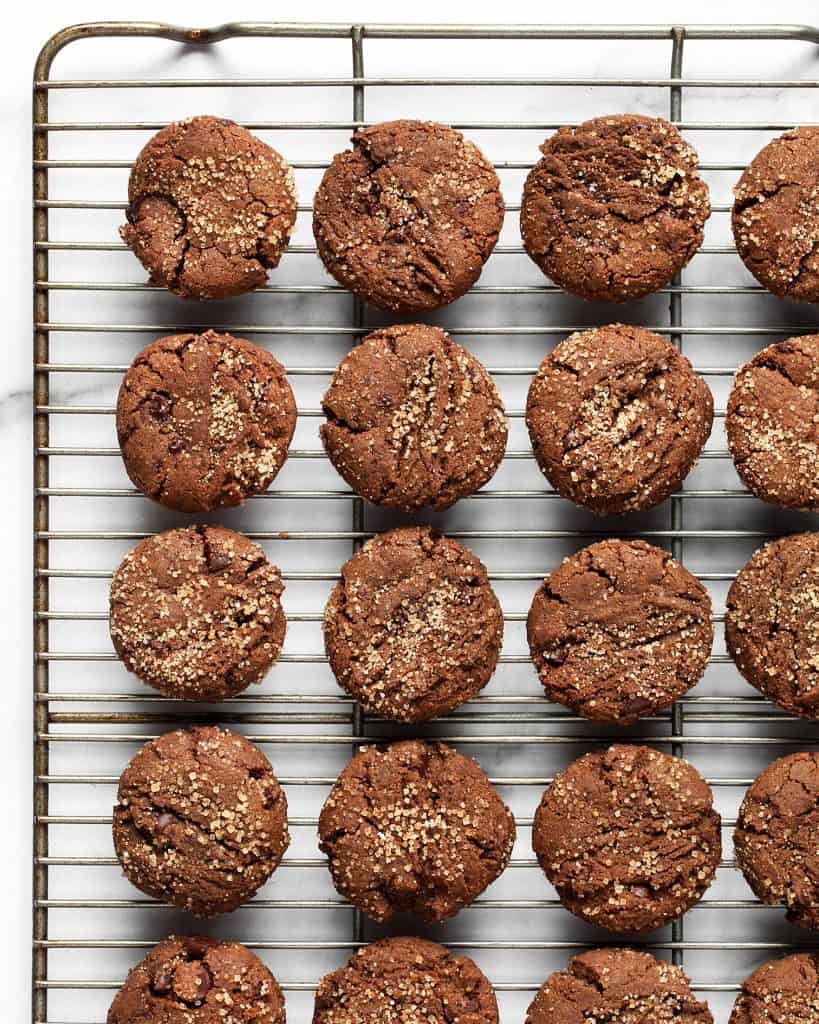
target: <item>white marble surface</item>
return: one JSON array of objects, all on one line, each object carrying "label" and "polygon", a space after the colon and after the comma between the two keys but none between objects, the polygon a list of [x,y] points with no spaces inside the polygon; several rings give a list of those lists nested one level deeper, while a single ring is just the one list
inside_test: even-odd
[{"label": "white marble surface", "polygon": [[[2,617],[6,638],[2,764],[10,843],[5,856],[11,915],[2,939],[6,1020],[25,1020],[28,994],[30,795],[30,477],[29,76],[38,44],[64,23],[116,16],[169,19],[165,4],[118,5],[79,2],[19,18],[19,36],[4,42],[2,105],[8,175],[3,175],[4,281],[12,309],[0,393],[0,467],[5,473]],[[650,78],[666,76],[669,43],[438,43],[367,43],[365,68],[370,75],[472,74]],[[349,75],[349,44],[290,42],[227,45],[205,52],[145,43],[127,53],[120,44],[86,43],[68,49],[54,67],[57,77],[144,75],[150,77]],[[625,109],[667,115],[669,94],[658,88],[624,89],[371,90],[367,96],[366,117],[425,116],[457,122],[515,120],[552,124]],[[461,339],[492,367],[535,366],[558,333],[485,333],[488,327],[593,324],[619,318],[658,327],[668,321],[667,295],[615,310],[543,294],[521,297],[471,295],[434,319],[445,326],[479,329]],[[234,92],[52,93],[51,120],[166,120],[204,110],[248,120],[348,120],[349,89],[263,92],[251,89]],[[51,321],[130,324],[351,324],[349,298],[252,296],[195,310],[163,294],[56,292],[52,299]],[[686,334],[685,351],[702,369],[733,366],[776,337],[819,324],[819,312],[762,295],[720,297],[700,294],[684,298],[685,324],[726,330]],[[689,43],[686,47],[684,74],[692,78],[819,78],[819,51],[807,43]],[[536,499],[514,505],[490,500],[464,502],[435,522],[447,529],[648,529],[668,525],[667,507],[622,523],[592,521],[563,502]],[[817,121],[817,90],[714,89],[685,90],[683,121]],[[604,943],[606,935],[585,929],[561,910],[509,912],[472,910],[432,935],[451,941],[508,937]],[[184,521],[139,498],[54,498],[52,528],[131,530],[163,528]],[[348,939],[351,930],[348,910],[284,914],[247,910],[215,923],[215,933],[245,939]],[[52,934],[66,937],[153,938],[193,924],[173,911],[73,911],[54,912]],[[348,500],[308,503],[266,499],[219,518],[243,530],[342,529],[350,525]],[[364,2],[282,4],[275,11],[286,20],[476,20],[483,15],[475,5],[419,2],[403,12]],[[700,910],[687,915],[689,939],[799,941],[777,912]],[[815,526],[813,517],[780,515],[751,500],[685,501],[685,525],[695,528],[797,529]],[[126,363],[156,332],[56,332],[52,339],[52,362]],[[471,749],[492,775],[548,775],[583,746],[480,746]],[[54,254],[50,273],[55,280],[142,281],[142,270],[129,253]],[[57,692],[144,693],[117,663],[55,663],[51,682]],[[491,569],[545,570],[576,542],[483,542],[474,545]],[[138,950],[53,953],[48,975],[58,979],[120,979]],[[55,744],[52,772],[116,775],[134,744]],[[629,21],[745,22],[748,4],[693,2],[681,7],[657,2],[629,4]],[[351,339],[318,334],[306,336],[256,335],[289,366],[333,366]],[[52,157],[131,158],[146,133],[53,133]],[[496,982],[533,981],[562,965],[563,953],[535,950],[523,955],[479,949],[474,956]],[[118,458],[52,459],[53,487],[127,487]],[[65,171],[52,174],[53,198],[122,200],[126,171]],[[685,132],[707,163],[744,163],[772,133],[691,130]],[[53,871],[52,896],[133,897],[114,868]],[[121,211],[54,211],[52,238],[115,242]],[[116,374],[54,374],[52,402],[111,406],[119,380]],[[693,746],[686,752],[711,777],[754,775],[774,754],[770,746],[738,754],[730,748]],[[347,756],[346,747],[265,748],[281,774],[335,774]],[[349,542],[303,544],[290,541],[266,545],[285,569],[334,570],[349,553]],[[112,416],[55,416],[52,445],[115,445]],[[700,984],[737,981],[767,954],[687,954],[690,972]],[[281,665],[265,681],[260,694],[337,692],[325,666]],[[512,1],[501,12],[507,22],[576,18],[583,22],[609,22],[625,13],[591,0],[570,11]],[[80,989],[54,992],[50,1019],[80,1023],[102,1020],[112,992]],[[129,543],[55,543],[53,566],[111,570]],[[293,160],[321,159],[344,146],[347,132],[262,133]],[[108,814],[113,786],[52,786],[52,814]],[[230,9],[202,2],[175,5],[171,20],[200,24],[272,17],[271,5],[249,2]],[[468,131],[493,159],[531,159],[545,131]],[[752,284],[737,256],[701,253],[686,272],[686,284]],[[264,955],[285,982],[310,981],[345,957],[344,951],[298,956],[275,950]],[[62,651],[110,651],[104,621],[55,623],[50,648]],[[733,571],[755,544],[688,543],[687,562],[700,571]],[[105,581],[54,583],[51,607],[65,611],[104,611]],[[279,871],[262,896],[333,897],[324,871]],[[54,853],[111,856],[106,827],[52,829]],[[343,488],[328,463],[294,459],[273,486]],[[481,284],[540,283],[538,272],[524,256],[496,254],[486,268]],[[537,870],[509,871],[487,894],[494,899],[549,896]],[[527,664],[506,664],[487,693],[537,695],[537,684]],[[321,283],[326,280],[315,256],[289,256],[276,274],[277,283]],[[542,483],[531,460],[506,460],[491,487],[537,489]],[[731,666],[713,665],[696,693],[731,697],[749,692]],[[687,482],[693,489],[739,486],[729,461],[703,461]],[[291,613],[320,611],[328,584],[290,586],[286,606]],[[317,653],[321,646],[317,622],[292,624],[287,651]],[[431,735],[466,731],[559,733],[561,726],[459,725],[429,729]],[[534,583],[497,585],[507,613],[525,613]],[[789,2],[762,13],[792,22],[819,21],[815,3]],[[293,379],[300,405],[315,407],[327,379],[302,375]],[[522,408],[528,377],[503,375],[498,381],[509,409]],[[503,793],[520,817],[532,816],[538,789],[511,786]],[[503,1022],[521,1021],[531,991],[501,993]],[[727,205],[736,171],[706,173],[716,206]],[[325,790],[300,788],[290,796],[296,815],[314,815]],[[711,896],[744,899],[748,892],[735,872],[723,871]],[[706,246],[729,243],[728,215],[715,211],[707,228]],[[309,1020],[310,993],[288,993],[291,1022]],[[294,856],[316,856],[313,828],[295,828]],[[760,728],[816,742],[816,728],[784,724]],[[317,448],[316,419],[303,419],[294,445]],[[508,203],[518,203],[523,171],[501,174]],[[508,625],[505,654],[524,653],[523,625]],[[742,727],[691,722],[690,733],[730,735]],[[718,804],[732,818],[741,790],[718,787]],[[731,995],[708,993],[718,1024],[726,1022]],[[301,203],[309,203],[318,171],[297,174]],[[724,408],[729,377],[709,375],[718,408]],[[513,419],[509,449],[527,448],[524,425]],[[508,213],[502,243],[517,243],[517,212]],[[528,828],[520,827],[516,858],[528,857]],[[310,238],[308,216],[300,215],[296,243]],[[369,513],[367,525],[377,529],[398,520]],[[725,448],[720,420],[709,445]],[[725,585],[714,584],[715,607],[720,611]],[[266,722],[250,728],[268,734],[283,728]],[[73,710],[105,710],[103,705],[84,703]]]}]

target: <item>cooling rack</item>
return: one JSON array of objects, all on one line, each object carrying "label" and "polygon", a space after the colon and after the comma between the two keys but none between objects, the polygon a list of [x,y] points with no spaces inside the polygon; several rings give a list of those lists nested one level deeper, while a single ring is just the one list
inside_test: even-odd
[{"label": "cooling rack", "polygon": [[[745,786],[775,755],[816,744],[816,727],[781,714],[741,680],[724,652],[720,626],[726,588],[751,551],[770,535],[814,527],[813,517],[765,508],[742,489],[725,451],[722,413],[734,368],[771,340],[817,328],[814,309],[780,302],[758,289],[735,255],[729,231],[730,189],[748,158],[781,129],[815,121],[819,30],[801,26],[457,26],[233,24],[208,31],[138,22],[69,27],[47,42],[36,65],[34,88],[34,831],[33,1022],[97,1024],[129,967],[165,934],[206,930],[245,942],[266,960],[285,988],[291,1022],[309,1021],[314,984],[358,945],[384,934],[336,895],[315,842],[316,816],[329,786],[358,744],[410,732],[366,717],[335,685],[322,654],[320,612],[341,564],[367,536],[403,520],[368,507],[345,489],[321,452],[317,432],[320,397],[340,356],[382,318],[330,282],[314,253],[308,202],[331,155],[344,147],[354,126],[396,116],[429,117],[455,124],[481,145],[500,173],[508,210],[502,239],[474,291],[434,318],[483,359],[497,380],[510,414],[510,448],[496,477],[482,492],[427,520],[471,546],[487,564],[505,610],[506,638],[498,672],[483,694],[443,721],[416,731],[446,739],[479,759],[517,816],[518,841],[510,868],[470,910],[424,933],[474,957],[497,988],[503,1021],[521,1020],[536,988],[576,950],[618,939],[575,920],[561,908],[530,854],[529,827],[539,795],[556,770],[583,751],[616,738],[647,741],[692,760],[712,783],[725,822],[725,858],[706,898],[674,926],[630,941],[683,964],[720,1021],[726,1021],[738,982],[763,960],[815,941],[751,898],[731,859],[730,830]],[[189,520],[153,506],[130,488],[119,459],[112,416],[119,378],[135,353],[161,332],[211,326],[269,345],[287,367],[300,409],[290,460],[269,492],[215,518],[258,539],[284,571],[289,632],[283,657],[262,685],[219,707],[180,704],[144,688],[117,663],[107,635],[107,585],[112,571],[137,538]],[[516,224],[522,182],[544,136],[563,124],[622,109],[657,114],[673,120],[698,149],[715,205],[704,245],[682,277],[653,297],[621,308],[584,304],[549,286],[523,253]],[[522,418],[528,380],[545,352],[569,330],[619,319],[654,327],[685,351],[716,393],[714,436],[683,489],[657,510],[616,520],[594,519],[554,495],[534,466]],[[705,679],[672,710],[626,730],[601,730],[544,701],[526,652],[523,620],[538,580],[565,555],[596,537],[640,535],[672,550],[710,588],[718,636]],[[144,738],[191,721],[217,721],[240,730],[263,746],[287,791],[294,844],[275,877],[245,908],[206,925],[142,897],[121,878],[111,848],[109,823],[118,774]],[[118,239],[130,162],[151,133],[169,121],[195,112],[233,116],[281,150],[295,168],[300,201],[294,244],[264,290],[231,302],[191,305],[146,286],[141,269]],[[398,920],[390,931],[418,931],[417,922]]]}]

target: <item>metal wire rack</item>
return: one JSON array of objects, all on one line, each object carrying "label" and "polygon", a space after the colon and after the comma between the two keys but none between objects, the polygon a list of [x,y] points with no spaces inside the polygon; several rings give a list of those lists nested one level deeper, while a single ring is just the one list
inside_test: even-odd
[{"label": "metal wire rack", "polygon": [[[457,26],[234,24],[206,31],[140,22],[70,27],[48,41],[36,63],[34,89],[34,831],[33,1020],[37,1024],[102,1022],[113,991],[143,951],[171,931],[207,930],[245,942],[267,959],[287,993],[290,1021],[308,1021],[315,982],[360,943],[383,934],[335,894],[314,843],[317,811],[329,786],[357,744],[406,732],[368,718],[335,687],[320,650],[321,608],[341,563],[367,536],[396,522],[341,487],[315,440],[320,395],[340,355],[380,320],[322,274],[310,236],[306,203],[323,168],[356,125],[393,116],[433,116],[471,133],[500,171],[509,213],[501,242],[476,288],[437,319],[483,357],[502,389],[511,420],[510,447],[495,483],[432,522],[471,545],[487,563],[505,608],[507,637],[498,672],[483,695],[422,733],[447,739],[478,757],[517,815],[519,840],[510,869],[475,906],[429,934],[475,957],[497,987],[503,1020],[520,1019],[537,986],[575,950],[613,939],[563,912],[530,856],[527,831],[540,792],[557,769],[589,746],[617,738],[654,743],[694,761],[709,778],[729,828],[745,786],[774,755],[816,743],[816,730],[775,710],[740,680],[718,641],[704,681],[669,712],[624,731],[603,731],[544,701],[530,667],[521,626],[536,582],[568,552],[600,535],[641,535],[671,549],[711,588],[717,609],[736,570],[766,536],[812,527],[812,519],[764,508],[740,487],[727,456],[719,412],[712,442],[683,490],[654,512],[619,520],[592,520],[548,490],[534,466],[521,418],[526,386],[547,346],[577,327],[621,318],[654,327],[686,350],[723,405],[734,367],[772,339],[817,328],[815,310],[777,302],[746,276],[729,241],[730,187],[748,158],[774,133],[815,118],[819,30],[801,26]],[[116,663],[107,635],[106,584],[121,555],[140,537],[183,521],[153,506],[125,484],[111,419],[119,377],[137,350],[161,332],[217,326],[275,347],[298,392],[299,422],[290,461],[269,492],[218,518],[263,542],[285,576],[289,640],[279,664],[260,687],[216,708],[182,705],[139,686]],[[547,131],[616,108],[665,114],[696,142],[715,204],[705,244],[682,278],[644,302],[620,309],[580,304],[543,281],[523,254],[514,222],[523,179]],[[245,909],[205,926],[137,894],[119,878],[107,828],[118,774],[139,743],[177,724],[202,720],[231,724],[265,747],[288,793],[295,845],[272,881]],[[179,115],[224,112],[273,141],[296,169],[301,206],[295,242],[267,288],[236,302],[191,307],[140,282],[140,268],[116,239],[129,164],[148,134]],[[683,964],[720,1019],[726,1017],[738,983],[759,961],[813,941],[750,898],[727,850],[713,889],[682,922],[634,942]],[[571,47],[596,72],[573,77],[543,74],[557,48]],[[441,75],[455,49],[474,71],[459,78]],[[68,64],[80,77],[51,78],[53,62],[69,43]],[[696,73],[683,78],[683,49],[696,59]],[[305,52],[327,75],[303,74]],[[714,94],[724,98],[717,119],[708,106]],[[172,77],[194,62],[196,77]],[[295,57],[291,39],[311,41]]]}]

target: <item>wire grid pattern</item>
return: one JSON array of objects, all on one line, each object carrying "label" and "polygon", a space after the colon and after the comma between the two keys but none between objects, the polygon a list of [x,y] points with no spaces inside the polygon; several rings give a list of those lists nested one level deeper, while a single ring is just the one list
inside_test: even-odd
[{"label": "wire grid pattern", "polygon": [[[799,44],[794,58],[815,57],[819,31],[802,27],[519,27],[236,24],[209,31],[123,23],[68,29],[46,44],[35,71],[34,116],[34,628],[34,890],[33,1021],[98,1023],[129,966],[166,933],[205,930],[245,942],[267,960],[285,988],[291,1021],[309,1020],[312,991],[321,974],[343,962],[357,944],[385,934],[334,893],[315,843],[317,812],[338,771],[360,743],[411,732],[367,717],[334,686],[321,651],[320,610],[341,563],[367,536],[402,520],[366,506],[340,484],[316,443],[320,396],[341,354],[380,320],[321,273],[309,229],[309,203],[318,176],[355,126],[390,116],[433,116],[471,133],[501,173],[508,210],[504,234],[478,286],[438,319],[485,360],[504,394],[511,425],[509,449],[495,481],[445,515],[428,519],[474,548],[486,562],[505,609],[507,637],[498,672],[483,694],[446,719],[415,732],[444,739],[477,756],[517,815],[518,841],[509,870],[472,908],[427,934],[475,957],[497,988],[503,1020],[519,1020],[538,985],[577,949],[623,941],[577,921],[561,908],[531,856],[528,831],[539,794],[557,769],[585,750],[617,738],[655,743],[695,762],[710,781],[729,830],[744,788],[772,757],[815,743],[813,728],[776,710],[740,680],[721,644],[724,590],[753,549],[770,535],[811,527],[811,518],[763,508],[740,487],[726,454],[721,417],[734,366],[774,339],[813,328],[810,310],[777,302],[743,273],[726,228],[731,186],[749,156],[770,136],[796,123],[807,123],[818,82],[805,77],[683,77],[683,51],[691,42]],[[220,327],[270,346],[286,365],[299,402],[299,423],[289,463],[268,493],[216,518],[263,542],[285,576],[288,641],[279,664],[261,686],[219,707],[181,705],[138,685],[116,662],[107,637],[106,584],[123,553],[145,534],[187,521],[152,506],[124,483],[111,417],[120,376],[137,350],[162,331]],[[651,299],[622,309],[582,304],[545,283],[523,254],[515,223],[522,182],[544,134],[574,119],[571,110],[585,101],[590,114],[628,108],[668,116],[696,143],[715,203],[706,243],[684,275]],[[522,421],[526,387],[543,353],[569,330],[618,318],[661,330],[689,355],[715,391],[718,411],[713,438],[685,488],[656,511],[619,520],[595,520],[555,496],[535,469]],[[537,582],[561,557],[596,537],[639,535],[673,550],[714,594],[718,640],[704,682],[670,711],[627,730],[601,730],[544,701],[528,661],[522,623]],[[280,870],[247,908],[205,924],[142,897],[119,878],[107,828],[119,771],[144,738],[192,721],[219,721],[263,745],[288,793],[294,843]],[[188,305],[139,282],[140,268],[116,238],[130,162],[149,134],[177,116],[209,110],[217,89],[232,117],[234,96],[254,97],[253,115],[237,118],[281,149],[298,174],[301,229],[267,288],[233,303]],[[813,941],[750,898],[727,850],[715,884],[698,907],[668,929],[629,941],[684,965],[721,1020],[742,977],[762,960]],[[349,74],[176,78],[173,60],[139,76],[138,36],[208,49],[216,42],[261,41],[285,69],[288,38],[310,39],[331,70],[342,47]],[[429,66],[446,68],[446,46],[575,45],[588,55],[602,53],[597,73],[569,78],[537,73],[449,77]],[[127,45],[112,77],[50,78],[51,63],[66,43],[114,37]],[[684,117],[683,100],[713,90],[757,100],[762,119],[737,102],[738,121]],[[380,41],[400,44],[399,68],[418,60],[419,74],[365,73],[365,49]],[[633,47],[654,46],[666,70],[621,78]],[[756,313],[748,324],[715,319],[714,301],[725,311],[746,302]],[[128,113],[128,120],[103,120],[91,103],[103,94]],[[791,121],[777,116],[782,96],[805,98]],[[535,120],[509,120],[534,97],[545,97]],[[306,117],[259,120],[254,112],[289,108]],[[388,932],[418,931],[418,922],[397,921]],[[604,90],[614,90],[618,106],[600,107]],[[185,110],[170,109],[173,94],[187,97]],[[496,303],[502,319],[494,323],[486,303]],[[85,47],[90,67],[100,51]]]}]

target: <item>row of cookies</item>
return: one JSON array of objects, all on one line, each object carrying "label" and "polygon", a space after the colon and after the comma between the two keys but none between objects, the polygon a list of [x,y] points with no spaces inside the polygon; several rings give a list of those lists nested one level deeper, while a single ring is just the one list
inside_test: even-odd
[{"label": "row of cookies", "polygon": [[[645,329],[615,324],[571,334],[546,356],[529,387],[525,416],[536,460],[552,486],[562,496],[600,515],[652,509],[679,488],[700,454],[713,426],[713,398],[705,381],[667,340]],[[332,464],[356,494],[376,505],[414,512],[426,506],[441,510],[480,489],[495,473],[506,451],[508,421],[493,379],[479,360],[437,327],[417,324],[388,327],[370,334],[342,360],[321,403],[326,419],[319,433]],[[286,460],[296,421],[296,405],[284,368],[271,354],[245,340],[210,332],[162,337],[138,354],[122,380],[117,403],[117,434],[128,476],[143,494],[181,512],[202,512],[233,505],[267,489]],[[740,476],[756,496],[786,508],[819,509],[819,335],[807,335],[770,345],[739,370],[727,405],[726,428],[729,447]]]},{"label": "row of cookies", "polygon": [[[338,683],[371,715],[408,724],[442,717],[478,694],[492,676],[500,656],[504,627],[503,613],[484,565],[467,547],[426,527],[401,527],[376,536],[346,562],[324,608],[325,652]],[[589,719],[626,725],[662,711],[696,684],[708,664],[714,635],[710,598],[703,584],[667,552],[643,541],[607,539],[578,550],[545,578],[533,598],[526,624],[530,653],[547,696]],[[127,555],[111,579],[109,623],[113,645],[128,670],[169,697],[210,702],[229,699],[260,680],[279,658],[286,630],[281,574],[257,544],[237,532],[216,526],[195,526],[149,536]],[[819,533],[802,533],[771,541],[758,550],[738,575],[728,593],[725,629],[727,648],[746,680],[790,713],[819,718]]]},{"label": "row of cookies", "polygon": [[[403,936],[379,940],[356,950],[347,965],[318,980],[312,1024],[372,1024],[456,1022],[460,1024],[499,1024],[497,998],[490,982],[470,957],[455,956],[443,945],[419,938]],[[216,1019],[233,1024],[285,1024],[285,998],[277,979],[254,953],[239,943],[218,941],[205,936],[170,937],[155,946],[131,972],[109,1009],[108,1024],[134,1024],[184,1020],[186,1024],[207,1024]],[[678,1021],[682,1024],[714,1024],[708,1003],[697,998],[683,969],[634,949],[613,947],[588,950],[570,959],[566,970],[555,972],[544,982],[528,1009],[525,1024],[574,1024],[581,1021],[646,1021]],[[813,1024],[819,988],[819,955],[802,951],[762,965],[742,983],[728,1024],[745,1024],[773,1020],[795,1024]]]},{"label": "row of cookies", "polygon": [[[432,122],[399,119],[355,131],[352,150],[335,155],[318,188],[313,205],[313,231],[323,265],[342,286],[373,305],[400,314],[428,312],[461,297],[475,284],[497,241],[506,211],[497,174],[477,147],[452,128]],[[632,114],[619,114],[560,129],[541,146],[542,157],[528,175],[523,192],[520,221],[525,250],[549,278],[562,289],[591,300],[617,302],[640,298],[666,286],[702,245],[704,225],[711,211],[708,187],[699,175],[697,154],[669,121]],[[298,209],[292,171],[280,154],[232,121],[202,115],[164,127],[139,153],[130,176],[127,221],[120,234],[149,272],[151,281],[189,299],[211,299],[240,294],[265,285],[268,269],[276,267],[289,242]],[[819,224],[813,202],[819,129],[804,126],[769,142],[746,169],[735,189],[733,228],[737,250],[752,274],[775,295],[819,302]]]}]

